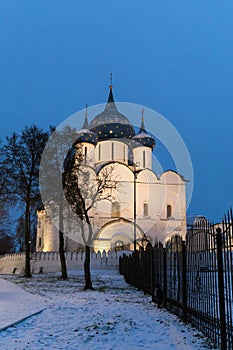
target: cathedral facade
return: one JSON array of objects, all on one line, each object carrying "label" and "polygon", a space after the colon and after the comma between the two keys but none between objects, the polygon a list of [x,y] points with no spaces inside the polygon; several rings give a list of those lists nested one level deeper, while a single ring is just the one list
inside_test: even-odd
[{"label": "cathedral facade", "polygon": [[[104,169],[111,167],[118,184],[114,190],[114,199],[97,201],[91,210],[90,215],[94,234],[93,247],[94,251],[129,249],[134,250],[136,241],[137,248],[145,242],[150,241],[153,246],[158,242],[164,243],[171,235],[178,234],[184,237],[186,233],[186,202],[185,179],[175,171],[171,170],[166,171],[159,175],[152,170],[152,157],[155,150],[156,140],[146,129],[143,115],[140,129],[137,133],[127,117],[119,112],[113,98],[112,86],[110,86],[109,96],[104,110],[93,119],[89,125],[86,114],[82,129],[78,131],[77,144],[82,147],[85,164],[93,172],[93,176],[97,178]],[[59,251],[58,230],[52,223],[46,213],[46,209],[38,210],[37,244],[36,251]],[[81,249],[75,238],[67,236],[65,240],[65,249],[71,251],[76,251]]]}]

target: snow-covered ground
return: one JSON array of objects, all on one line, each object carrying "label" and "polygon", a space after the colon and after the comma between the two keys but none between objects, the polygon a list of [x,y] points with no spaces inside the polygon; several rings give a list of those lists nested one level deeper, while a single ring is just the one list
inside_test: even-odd
[{"label": "snow-covered ground", "polygon": [[[0,349],[8,350],[19,349],[64,349],[123,350],[150,349],[167,350],[176,349],[185,350],[212,349],[201,334],[189,326],[185,325],[174,316],[163,310],[158,308],[151,302],[149,297],[126,284],[122,276],[116,271],[92,271],[94,291],[83,291],[83,275],[80,271],[72,274],[68,281],[61,281],[56,274],[36,275],[31,280],[18,276],[2,276],[3,278],[16,284],[11,284],[0,279],[0,291],[1,299],[0,322],[4,313],[5,321],[0,324],[6,324],[6,308],[7,306],[9,320],[8,324],[13,322],[10,314],[14,314],[15,321],[22,319],[25,315],[26,308],[28,316],[39,309],[46,308],[41,312],[0,332]],[[24,314],[18,309],[23,304]]]},{"label": "snow-covered ground", "polygon": [[[2,279],[0,279],[0,330],[6,329],[8,327],[26,318],[30,315],[36,314],[46,308],[47,304],[44,300],[44,298],[30,294],[18,286]],[[0,346],[1,348],[1,341]]]}]

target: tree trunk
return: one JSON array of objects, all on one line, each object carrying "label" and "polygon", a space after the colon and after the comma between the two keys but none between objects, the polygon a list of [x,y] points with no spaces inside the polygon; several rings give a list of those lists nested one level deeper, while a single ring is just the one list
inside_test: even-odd
[{"label": "tree trunk", "polygon": [[84,290],[91,289],[93,289],[92,285],[90,269],[90,246],[86,245],[85,248],[85,256],[84,267],[85,281],[85,285]]},{"label": "tree trunk", "polygon": [[62,274],[61,278],[64,279],[68,279],[66,262],[65,255],[64,243],[63,224],[63,207],[61,203],[60,202],[59,209],[59,251],[61,267],[61,274]]},{"label": "tree trunk", "polygon": [[32,277],[31,273],[30,260],[30,235],[29,220],[30,213],[29,204],[27,201],[26,205],[25,214],[25,277],[29,277],[28,278]]}]

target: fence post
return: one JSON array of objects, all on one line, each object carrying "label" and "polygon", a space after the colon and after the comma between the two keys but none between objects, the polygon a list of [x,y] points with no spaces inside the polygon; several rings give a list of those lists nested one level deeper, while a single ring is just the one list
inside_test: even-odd
[{"label": "fence post", "polygon": [[217,242],[217,256],[218,276],[218,280],[219,300],[220,320],[221,338],[221,350],[225,350],[227,349],[226,340],[226,327],[225,310],[225,306],[224,285],[224,279],[223,262],[223,258],[222,253],[223,243],[222,241],[223,237],[221,232],[221,228],[217,228],[216,230],[217,234],[216,236]]},{"label": "fence post", "polygon": [[119,272],[122,276],[122,258],[120,255],[119,260]]},{"label": "fence post", "polygon": [[187,299],[186,278],[186,242],[184,241],[182,241],[182,295],[183,313],[183,321],[186,322],[187,314]]},{"label": "fence post", "polygon": [[154,275],[155,273],[155,247],[152,247],[151,252],[151,288],[152,302],[154,301],[154,297],[155,283]]},{"label": "fence post", "polygon": [[163,248],[163,279],[164,277],[163,282],[164,299],[164,307],[168,306],[167,305],[167,259],[166,248]]}]

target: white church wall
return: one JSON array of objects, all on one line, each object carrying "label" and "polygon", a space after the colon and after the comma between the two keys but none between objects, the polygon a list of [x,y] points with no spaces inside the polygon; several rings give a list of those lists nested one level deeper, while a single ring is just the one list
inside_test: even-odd
[{"label": "white church wall", "polygon": [[[159,213],[160,215],[161,207],[161,203],[158,199],[160,196],[160,181],[157,177],[155,173],[147,169],[140,171],[138,175],[136,184],[137,188],[137,215],[140,217],[145,217],[147,216],[152,218],[156,218]],[[148,206],[148,215],[144,215],[144,206],[145,202]]]},{"label": "white church wall", "polygon": [[162,216],[164,219],[167,218],[167,205],[171,205],[172,213],[171,211],[171,216],[175,218],[181,218],[185,216],[186,214],[186,205],[185,186],[185,182],[180,176],[180,175],[172,171],[167,171],[161,175],[160,179],[166,189],[165,195],[165,199]]},{"label": "white church wall", "polygon": [[45,209],[40,211],[38,211],[37,235],[37,251],[54,251],[58,250],[58,241],[59,239],[58,234],[58,230],[51,222],[49,217],[47,217]]},{"label": "white church wall", "polygon": [[[137,213],[136,222],[145,234],[151,238],[151,242],[155,241],[159,238],[164,242],[174,231],[185,236],[186,230],[185,215],[186,211],[185,194],[185,189],[184,182],[178,174],[172,171],[165,172],[159,179],[154,172],[148,169],[144,169],[138,173],[136,181],[136,209]],[[132,171],[126,166],[120,163],[112,163],[103,167],[101,171],[105,171],[105,167],[113,167],[111,178],[117,180],[117,188],[113,192],[113,198],[120,203],[119,212],[117,217],[112,217],[112,201],[106,200],[98,201],[96,207],[91,214],[95,234],[109,222],[121,218],[125,218],[133,223],[134,179]],[[124,221],[123,227],[117,227],[117,232],[113,230],[113,226],[107,230],[108,234],[106,237],[101,236],[100,239],[96,240],[94,245],[95,251],[112,249],[115,245],[114,236],[124,234],[121,238],[125,244],[129,244],[129,240],[126,236],[127,230],[127,226]],[[44,223],[46,233],[42,251],[54,251],[58,250],[58,231],[52,226],[47,218]],[[167,218],[167,205],[171,205],[172,211],[172,218]],[[77,251],[78,246],[72,243],[68,246]],[[145,215],[144,208],[145,203],[147,206],[148,215]],[[91,169],[93,180],[95,182],[95,172]]]},{"label": "white church wall", "polygon": [[137,167],[137,169],[143,169],[145,168],[152,169],[152,152],[151,148],[143,146],[138,146],[140,147],[135,147],[133,150],[133,160]]},{"label": "white church wall", "polygon": [[84,164],[87,164],[91,166],[94,166],[95,162],[95,146],[93,144],[87,143],[81,143],[82,149],[83,150]]},{"label": "white church wall", "polygon": [[[160,179],[166,189],[164,205],[162,209],[162,213],[159,225],[159,230],[161,234],[163,242],[167,240],[171,236],[178,234],[185,238],[186,230],[186,203],[185,182],[180,176],[180,175],[173,171],[167,171],[161,175]],[[171,216],[168,217],[168,206],[171,206]]]},{"label": "white church wall", "polygon": [[114,139],[110,140],[100,141],[97,145],[95,151],[95,158],[96,164],[101,163],[103,163],[111,161],[118,161],[122,162],[126,164],[128,163],[128,147],[126,143],[118,140],[117,139]]},{"label": "white church wall", "polygon": [[146,169],[139,172],[137,178],[137,184],[136,182],[137,189],[136,193],[137,197],[137,223],[141,228],[146,235],[151,239],[152,244],[155,240],[155,236],[157,233],[157,223],[159,220],[161,214],[162,208],[161,203],[162,205],[162,195],[161,193],[163,188],[160,181],[154,172],[148,169]]},{"label": "white church wall", "polygon": [[[97,253],[98,250],[102,251],[105,247],[108,249],[115,249],[116,243],[118,241],[120,241],[124,243],[124,245],[127,245],[133,242],[134,238],[134,227],[133,222],[124,220],[125,219],[117,219],[117,220],[107,223],[100,231],[97,236],[97,238],[94,242],[94,249]],[[138,226],[137,228],[136,226],[136,239],[140,239],[143,237],[143,233]]]},{"label": "white church wall", "polygon": [[132,171],[125,165],[120,163],[112,163],[107,165],[100,171],[105,171],[104,168],[109,167],[113,167],[111,178],[116,182],[116,189],[112,191],[112,201],[104,201],[97,201],[97,207],[96,211],[98,212],[100,218],[103,217],[111,217],[112,211],[112,202],[113,201],[117,201],[120,206],[120,217],[129,218],[133,218],[133,182],[134,180]]},{"label": "white church wall", "polygon": [[[159,238],[163,243],[172,234],[180,234],[184,236],[186,232],[186,208],[185,181],[175,172],[170,170],[164,173],[158,178],[152,170],[147,168],[142,170],[137,174],[136,185],[136,222],[145,234],[151,238],[151,242],[156,242]],[[94,208],[90,214],[92,217],[93,230],[95,234],[110,221],[120,217],[133,222],[134,210],[134,175],[130,168],[125,164],[119,162],[113,161],[109,163],[111,156],[113,142],[114,144],[114,156],[122,155],[124,142],[114,141],[101,141],[101,161],[104,160],[108,163],[102,167],[98,175],[101,176],[101,172],[106,170],[106,167],[112,167],[112,182],[116,181],[116,188],[112,192],[112,200],[101,200],[96,203]],[[58,243],[58,231],[50,222],[50,220],[46,217],[45,210],[37,213],[39,221],[37,239],[37,251],[57,251],[59,246]],[[103,240],[97,240],[95,244],[95,251],[111,249],[115,243],[112,239],[115,233],[111,235],[109,230],[109,237]],[[148,147],[138,147],[134,149],[135,157],[141,157],[144,150],[150,158],[152,153]],[[92,167],[87,166],[91,174],[91,182],[96,182],[96,173]],[[114,200],[119,206],[116,216],[112,210]],[[167,205],[171,206],[172,214],[170,218],[167,217]],[[78,249],[77,243],[75,249],[71,242],[70,247],[74,250]],[[75,241],[78,239],[67,235]],[[95,151],[98,155],[98,144]],[[145,205],[147,205],[147,213],[145,213]],[[89,145],[91,150],[95,146]],[[123,243],[128,244],[127,239]]]},{"label": "white church wall", "polygon": [[[164,173],[158,179],[155,173],[148,169],[144,169],[138,173],[136,181],[136,209],[137,213],[136,222],[145,234],[151,238],[151,242],[155,242],[159,239],[162,243],[169,237],[174,234],[180,234],[185,237],[186,231],[186,211],[185,182],[175,171],[168,171]],[[107,167],[113,167],[112,178],[117,180],[117,187],[113,192],[113,198],[120,204],[119,211],[117,218],[112,216],[112,201],[106,200],[98,201],[91,214],[92,218],[93,228],[95,235],[107,223],[118,218],[125,218],[133,223],[134,181],[134,177],[132,172],[128,167],[123,164],[114,162],[102,168],[102,172]],[[58,242],[58,230],[51,224],[44,211],[39,213],[37,244],[37,251],[57,251],[59,247]],[[112,249],[115,243],[112,239],[116,233],[109,231],[108,236],[101,240],[95,241],[95,251]],[[77,243],[72,243],[66,247],[75,251],[78,249]],[[167,206],[170,205],[172,213],[171,217],[167,218]],[[148,215],[144,215],[144,205],[147,204]],[[126,226],[118,230],[118,234],[127,230]],[[95,181],[95,175],[94,170],[90,168],[92,173],[93,181]],[[128,240],[125,236],[124,243],[129,244]],[[39,239],[42,239],[39,246]],[[71,237],[76,241],[75,237]]]}]

